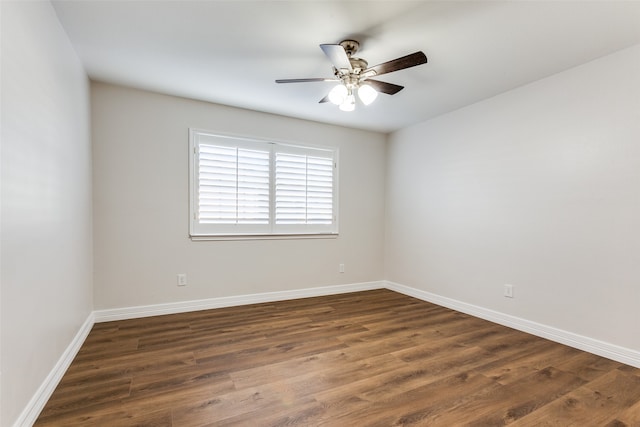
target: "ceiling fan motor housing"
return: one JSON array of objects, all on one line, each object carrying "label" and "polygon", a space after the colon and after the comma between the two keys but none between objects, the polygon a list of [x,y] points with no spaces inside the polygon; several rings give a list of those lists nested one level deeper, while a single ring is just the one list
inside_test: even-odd
[{"label": "ceiling fan motor housing", "polygon": [[358,51],[360,45],[358,41],[352,40],[344,40],[338,44],[343,47],[348,57],[350,57]]},{"label": "ceiling fan motor housing", "polygon": [[350,57],[349,60],[354,71],[355,72],[359,74],[361,71],[367,69],[368,63],[366,60],[359,58],[354,57]]},{"label": "ceiling fan motor housing", "polygon": [[348,58],[352,68],[352,73],[359,74],[363,70],[367,69],[368,63],[366,60],[353,56],[358,50],[360,45],[358,41],[348,39],[350,40],[344,40],[338,44],[342,46]]}]

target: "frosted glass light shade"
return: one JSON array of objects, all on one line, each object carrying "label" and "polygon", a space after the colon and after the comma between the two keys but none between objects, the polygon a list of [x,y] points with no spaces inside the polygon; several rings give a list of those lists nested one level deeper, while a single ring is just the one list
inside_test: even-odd
[{"label": "frosted glass light shade", "polygon": [[353,94],[349,95],[348,95],[344,102],[339,106],[340,110],[345,111],[353,111],[355,108],[355,98]]},{"label": "frosted glass light shade", "polygon": [[372,103],[378,96],[378,92],[374,88],[366,84],[361,85],[358,90],[358,95],[363,104],[368,105]]},{"label": "frosted glass light shade", "polygon": [[342,105],[345,101],[347,97],[348,93],[348,89],[342,83],[336,86],[329,92],[328,97],[330,102],[336,105]]}]

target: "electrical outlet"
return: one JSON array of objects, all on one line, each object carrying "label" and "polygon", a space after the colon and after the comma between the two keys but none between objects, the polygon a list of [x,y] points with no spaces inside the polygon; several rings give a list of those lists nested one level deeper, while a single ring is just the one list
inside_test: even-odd
[{"label": "electrical outlet", "polygon": [[504,296],[509,298],[513,298],[514,297],[513,288],[514,288],[513,285],[509,284],[505,284],[504,287]]},{"label": "electrical outlet", "polygon": [[177,277],[177,286],[186,286],[187,284],[187,275],[185,274],[178,274]]},{"label": "electrical outlet", "polygon": [[341,263],[340,265],[339,263],[339,271],[340,273],[344,273],[345,271],[345,264]]}]

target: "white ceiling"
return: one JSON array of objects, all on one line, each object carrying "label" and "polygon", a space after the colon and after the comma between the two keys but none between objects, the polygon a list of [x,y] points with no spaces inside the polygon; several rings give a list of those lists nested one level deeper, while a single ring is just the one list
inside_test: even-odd
[{"label": "white ceiling", "polygon": [[[308,0],[286,1],[131,1],[53,0],[53,4],[90,77],[96,80],[243,108],[382,132],[390,132],[481,100],[589,61],[640,42],[640,1],[579,1],[398,1],[320,1]],[[331,64],[318,45],[322,43],[337,43],[346,38],[354,38],[362,43],[358,55],[373,65],[421,50],[428,56],[428,64],[380,76],[381,80],[405,86],[404,90],[393,96],[381,94],[371,106],[359,105],[354,112],[342,112],[335,105],[317,103],[333,86],[330,82],[286,84],[275,84],[277,78],[332,77]]]}]

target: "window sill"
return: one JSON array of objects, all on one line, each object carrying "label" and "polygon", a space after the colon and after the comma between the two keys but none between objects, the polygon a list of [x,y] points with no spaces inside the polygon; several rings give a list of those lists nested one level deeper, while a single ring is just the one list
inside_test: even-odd
[{"label": "window sill", "polygon": [[193,241],[215,241],[238,240],[287,240],[310,239],[336,239],[340,235],[337,233],[318,233],[316,234],[279,234],[257,235],[191,235],[190,238]]}]

